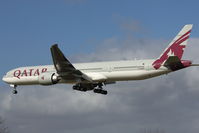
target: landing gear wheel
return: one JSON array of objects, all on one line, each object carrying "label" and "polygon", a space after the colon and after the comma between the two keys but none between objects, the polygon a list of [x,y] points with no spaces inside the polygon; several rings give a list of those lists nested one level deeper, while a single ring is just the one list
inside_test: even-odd
[{"label": "landing gear wheel", "polygon": [[87,90],[87,88],[81,86],[77,84],[78,85],[74,85],[73,88],[73,90],[76,90],[86,92]]},{"label": "landing gear wheel", "polygon": [[96,93],[100,93],[101,90],[99,89],[94,89],[93,92]]},{"label": "landing gear wheel", "polygon": [[12,92],[13,94],[17,94],[18,92],[15,88]]},{"label": "landing gear wheel", "polygon": [[93,89],[94,93],[99,93],[100,94],[107,95],[108,92],[106,90],[98,89],[94,89],[94,91]]},{"label": "landing gear wheel", "polygon": [[101,94],[106,95],[107,95],[108,92],[105,90],[101,90]]},{"label": "landing gear wheel", "polygon": [[73,90],[77,90],[78,88],[78,86],[74,85],[73,88]]}]

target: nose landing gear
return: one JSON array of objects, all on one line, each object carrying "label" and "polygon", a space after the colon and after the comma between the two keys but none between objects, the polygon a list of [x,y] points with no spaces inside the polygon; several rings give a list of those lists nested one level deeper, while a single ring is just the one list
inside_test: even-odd
[{"label": "nose landing gear", "polygon": [[13,89],[12,93],[15,94],[19,93],[18,92],[16,88],[18,86],[16,85],[11,85],[9,86],[13,88]]},{"label": "nose landing gear", "polygon": [[12,93],[15,94],[17,94],[19,92],[15,89],[13,89]]}]

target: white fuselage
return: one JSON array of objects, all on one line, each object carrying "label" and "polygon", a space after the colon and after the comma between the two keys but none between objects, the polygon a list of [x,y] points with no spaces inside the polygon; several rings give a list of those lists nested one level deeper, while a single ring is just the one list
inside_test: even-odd
[{"label": "white fuselage", "polygon": [[[151,64],[155,61],[153,60],[134,60],[130,61],[117,61],[105,62],[83,63],[73,64],[75,68],[79,70],[88,76],[91,77],[94,82],[102,81],[105,82],[126,81],[131,80],[141,80],[145,79],[150,78],[171,72],[172,71],[163,66],[156,70]],[[3,78],[4,81],[10,84],[17,85],[28,85],[39,84],[39,81],[38,77],[43,73],[56,73],[56,71],[54,67],[54,65],[46,65],[42,66],[36,66],[22,67],[14,69],[8,72]],[[63,79],[58,82],[61,83],[77,83],[82,81],[80,81],[69,79]]]}]

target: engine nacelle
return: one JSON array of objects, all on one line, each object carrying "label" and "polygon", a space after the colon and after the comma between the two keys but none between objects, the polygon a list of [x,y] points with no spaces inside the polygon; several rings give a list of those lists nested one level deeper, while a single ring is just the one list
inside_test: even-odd
[{"label": "engine nacelle", "polygon": [[42,74],[38,76],[38,78],[39,84],[44,85],[50,85],[55,84],[59,82],[58,76],[54,73],[42,73]]}]

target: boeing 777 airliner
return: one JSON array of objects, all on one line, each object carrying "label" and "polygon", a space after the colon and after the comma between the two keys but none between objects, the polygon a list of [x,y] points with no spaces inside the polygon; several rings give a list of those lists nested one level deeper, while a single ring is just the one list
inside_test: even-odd
[{"label": "boeing 777 airliner", "polygon": [[182,29],[163,52],[157,59],[139,60],[118,61],[102,62],[85,63],[73,64],[66,58],[59,48],[57,44],[54,45],[50,48],[54,65],[36,66],[22,67],[14,69],[10,71],[4,76],[2,80],[9,84],[13,88],[13,94],[17,94],[16,86],[21,85],[51,85],[59,83],[67,83],[74,84],[73,89],[80,91],[87,91],[92,90],[96,93],[107,95],[107,91],[101,87],[104,85],[114,83],[117,81],[138,80],[142,80],[158,76],[172,72],[192,66],[198,66],[198,64],[194,64],[189,60],[181,60],[188,41],[192,27],[192,24],[187,24]]}]

